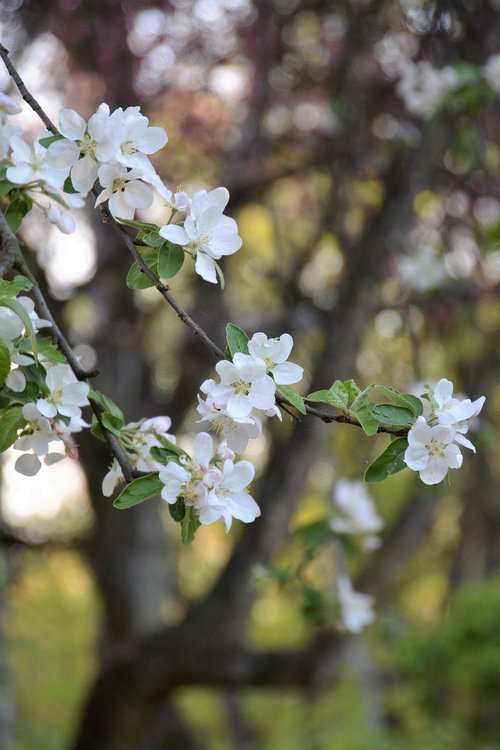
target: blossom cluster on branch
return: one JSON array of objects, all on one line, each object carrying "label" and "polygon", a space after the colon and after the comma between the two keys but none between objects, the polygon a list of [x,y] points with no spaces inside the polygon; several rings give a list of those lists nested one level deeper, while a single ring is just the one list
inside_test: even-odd
[{"label": "blossom cluster on branch", "polygon": [[[151,125],[138,106],[112,110],[102,103],[87,122],[74,109],[61,110],[58,130],[44,117],[51,130],[29,145],[8,118],[21,110],[16,100],[0,94],[0,199],[3,204],[1,276],[15,269],[29,274],[16,235],[26,214],[35,206],[64,233],[72,233],[75,221],[66,211],[83,205],[85,197],[92,191],[97,207],[107,204],[107,217],[120,233],[134,258],[126,280],[132,290],[155,285],[180,316],[220,358],[215,367],[218,379],[210,378],[201,383],[197,409],[199,421],[215,434],[200,432],[186,451],[187,441],[172,434],[170,417],[159,416],[128,424],[122,411],[108,396],[90,388],[83,369],[54,322],[36,284],[32,291],[48,317],[38,317],[33,300],[25,295],[34,283],[22,275],[0,280],[0,453],[11,446],[21,453],[15,464],[16,470],[32,477],[41,467],[78,454],[73,435],[89,427],[97,438],[107,440],[114,457],[102,484],[103,495],[112,496],[117,485],[126,484],[114,502],[116,508],[127,509],[158,494],[166,501],[172,518],[180,524],[182,541],[191,542],[198,527],[222,519],[228,531],[234,519],[252,523],[261,513],[249,490],[256,471],[250,461],[236,457],[246,450],[249,440],[261,436],[265,417],[311,414],[324,420],[358,425],[368,436],[388,433],[391,441],[366,469],[365,482],[377,482],[408,467],[418,473],[423,484],[438,484],[463,463],[460,446],[476,450],[466,435],[485,400],[453,397],[453,384],[445,378],[415,396],[377,383],[361,388],[354,380],[336,381],[329,388],[302,396],[294,387],[303,377],[303,367],[289,361],[294,338],[288,332],[274,338],[261,331],[249,336],[237,325],[227,324],[224,353],[180,308],[161,281],[177,275],[188,255],[194,260],[195,271],[207,282],[225,284],[218,260],[239,250],[242,243],[235,220],[224,214],[230,198],[226,187],[189,193],[169,190],[156,172],[149,157],[168,143],[165,129]],[[322,539],[357,537],[366,552],[377,548],[383,523],[362,483],[339,480],[334,491],[335,516],[326,523]],[[427,63],[407,64],[397,88],[412,112],[430,116],[441,104],[447,92],[463,86],[463,78],[452,68],[437,72]],[[374,619],[372,598],[356,592],[341,565],[337,578],[338,617],[343,628],[357,633]],[[157,196],[165,211],[163,223],[154,224],[136,217],[136,211],[149,209]],[[492,57],[482,72],[490,88],[497,91],[499,62]],[[91,424],[83,420],[82,409],[90,405],[94,413]],[[41,337],[40,331],[51,326],[55,337]],[[320,411],[314,404],[325,404],[329,411]]]}]

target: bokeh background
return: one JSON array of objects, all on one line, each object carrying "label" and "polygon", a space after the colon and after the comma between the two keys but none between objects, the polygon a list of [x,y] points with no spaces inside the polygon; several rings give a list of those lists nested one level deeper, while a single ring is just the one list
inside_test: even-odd
[{"label": "bokeh background", "polygon": [[[448,485],[426,488],[407,470],[370,489],[385,524],[381,546],[369,555],[354,541],[342,544],[342,559],[360,590],[376,597],[377,622],[359,636],[349,636],[335,627],[334,582],[341,563],[328,527],[334,483],[341,478],[359,479],[386,440],[368,440],[356,427],[327,425],[311,418],[270,425],[248,454],[259,468],[255,491],[263,516],[252,526],[202,528],[192,546],[181,549],[177,529],[159,500],[119,513],[100,491],[110,458],[102,444],[82,434],[79,463],[66,461],[29,480],[14,474],[10,455],[2,462],[0,746],[4,750],[358,750],[500,749],[500,516],[498,419],[499,407],[500,155],[498,98],[473,76],[500,47],[500,3],[496,0],[157,0],[2,0],[0,35],[30,90],[54,120],[61,106],[71,106],[87,118],[102,100],[112,107],[140,104],[153,123],[165,126],[170,142],[154,163],[172,188],[228,187],[245,247],[225,263],[225,293],[182,269],[171,291],[218,343],[223,343],[226,321],[274,336],[288,330],[295,337],[294,360],[305,367],[304,393],[352,376],[364,385],[377,381],[403,390],[447,376],[470,398],[489,397],[473,439],[478,448]],[[53,300],[53,308],[86,363],[99,362],[98,388],[115,400],[130,418],[170,414],[175,432],[196,431],[194,407],[199,383],[214,372],[211,356],[150,289],[132,293],[124,283],[130,260],[112,232],[91,209],[79,215],[76,235],[62,236],[28,217],[22,233],[34,269]],[[396,85],[402,65],[420,60],[459,67],[471,82],[447,97],[445,106],[421,116],[409,110]],[[36,136],[41,126],[27,110],[16,118]],[[2,66],[0,89],[14,92]]]}]

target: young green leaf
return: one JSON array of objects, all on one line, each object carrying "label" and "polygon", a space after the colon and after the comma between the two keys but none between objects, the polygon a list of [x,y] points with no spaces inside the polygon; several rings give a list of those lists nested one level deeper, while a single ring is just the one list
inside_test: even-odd
[{"label": "young green leaf", "polygon": [[182,498],[178,498],[176,502],[172,504],[168,503],[168,507],[170,515],[176,523],[180,523],[184,520],[186,513],[186,508],[184,500]]},{"label": "young green leaf", "polygon": [[382,423],[393,426],[411,426],[415,421],[415,417],[413,411],[407,407],[398,406],[391,404],[378,404],[374,406],[372,413],[375,419]]},{"label": "young green leaf", "polygon": [[22,197],[15,199],[8,207],[5,213],[5,217],[13,233],[17,232],[25,216],[30,210],[32,206],[32,201]]},{"label": "young green leaf", "polygon": [[59,140],[64,139],[64,135],[56,134],[58,135],[53,135],[41,138],[38,142],[46,149],[53,143]]},{"label": "young green leaf", "polygon": [[91,390],[89,393],[89,398],[99,403],[105,410],[107,412],[112,415],[123,424],[124,422],[124,417],[123,413],[119,407],[114,403],[111,398],[100,392],[96,390]]},{"label": "young green leaf", "polygon": [[17,439],[18,435],[18,431],[26,425],[26,420],[22,414],[22,406],[10,406],[0,412],[0,453],[3,452],[13,444]]},{"label": "young green leaf", "polygon": [[325,403],[333,405],[337,405],[331,402],[331,391],[323,389],[324,390],[319,390],[311,393],[304,397],[306,401],[321,403]]},{"label": "young green leaf", "polygon": [[170,450],[167,448],[161,448],[157,446],[153,446],[150,450],[150,454],[153,459],[161,464],[165,465],[171,461],[176,461],[174,462],[179,463],[179,454]]},{"label": "young green leaf", "polygon": [[349,411],[351,415],[358,419],[365,433],[370,436],[375,434],[378,430],[379,424],[373,415],[374,404],[367,398],[373,387],[374,386],[369,386],[359,393],[354,400]]},{"label": "young green leaf", "polygon": [[160,480],[158,474],[156,473],[140,477],[134,480],[124,488],[112,505],[119,509],[127,509],[141,503],[146,500],[159,494],[164,486]]},{"label": "young green leaf", "polygon": [[[65,357],[59,349],[55,341],[51,337],[46,337],[41,339],[37,339],[38,352],[51,362],[63,364],[67,364],[67,361]],[[18,349],[21,351],[30,351],[29,346],[29,342],[22,342]]]},{"label": "young green leaf", "polygon": [[32,283],[25,277],[21,275],[16,275],[13,280],[9,281],[0,278],[0,298],[13,297],[17,296],[22,291],[27,291],[32,288]]},{"label": "young green leaf", "polygon": [[135,228],[143,232],[151,233],[150,232],[158,233],[159,229],[157,225],[151,223],[143,222],[136,220],[127,220],[120,218],[120,222],[124,224]]},{"label": "young green leaf", "polygon": [[169,279],[176,275],[184,263],[185,256],[183,248],[179,245],[167,242],[162,239],[162,244],[159,249],[158,262],[158,275],[162,278]]},{"label": "young green leaf", "polygon": [[6,379],[10,371],[11,360],[10,356],[10,352],[4,341],[0,340],[0,388],[4,385]]},{"label": "young green leaf", "polygon": [[[142,270],[135,261],[130,268],[126,279],[126,283],[129,288],[136,289],[142,289],[154,286],[154,284]],[[159,252],[157,248],[146,248],[141,254],[144,261],[155,276],[158,276],[158,258]]]},{"label": "young green leaf", "polygon": [[249,339],[246,333],[240,328],[234,324],[228,323],[226,327],[226,338],[229,351],[232,359],[237,352],[241,352],[248,355],[248,341]]},{"label": "young green leaf", "polygon": [[73,184],[70,176],[68,176],[65,180],[64,184],[63,185],[63,192],[69,194],[77,194],[78,192],[75,188]]},{"label": "young green leaf", "polygon": [[375,388],[379,391],[386,397],[392,400],[396,404],[401,407],[409,409],[412,411],[415,417],[419,416],[422,412],[423,409],[421,401],[417,397],[410,394],[404,394],[392,388],[376,384]]},{"label": "young green leaf", "polygon": [[366,435],[371,436],[377,433],[379,427],[379,423],[373,415],[373,409],[374,405],[367,401],[366,403],[359,405],[356,411],[350,409],[350,415],[357,419]]},{"label": "young green leaf", "polygon": [[143,240],[145,244],[151,247],[159,247],[166,241],[156,232],[149,232],[143,236]]},{"label": "young green leaf", "polygon": [[278,385],[276,389],[279,393],[283,396],[302,414],[306,414],[306,408],[305,410],[304,400],[300,394],[296,390],[290,386],[286,385]]},{"label": "young green leaf", "polygon": [[123,426],[123,420],[109,413],[104,413],[101,418],[102,420],[102,425],[110,432],[114,434],[119,437],[121,433],[121,429]]},{"label": "young green leaf", "polygon": [[189,544],[194,540],[195,534],[200,525],[200,521],[196,515],[195,510],[192,506],[188,506],[182,521],[181,522],[181,540],[183,544]]},{"label": "young green leaf", "polygon": [[15,184],[6,179],[0,181],[0,197],[2,197],[6,195],[13,189],[19,186]]},{"label": "young green leaf", "polygon": [[402,437],[396,439],[389,443],[385,450],[373,461],[367,469],[364,478],[366,483],[371,483],[381,481],[387,478],[388,476],[396,473],[407,467],[404,461],[404,454],[408,446],[408,442],[407,438]]}]

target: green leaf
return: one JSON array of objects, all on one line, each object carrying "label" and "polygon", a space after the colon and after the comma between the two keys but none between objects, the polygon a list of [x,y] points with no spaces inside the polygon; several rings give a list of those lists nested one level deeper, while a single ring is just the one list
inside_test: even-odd
[{"label": "green leaf", "polygon": [[153,446],[150,450],[150,454],[153,459],[164,465],[172,461],[179,463],[179,454],[166,448],[161,448],[157,446]]},{"label": "green leaf", "polygon": [[[51,337],[45,337],[45,338],[37,340],[38,351],[47,359],[52,362],[64,364],[68,364],[66,358],[59,349],[56,342]],[[21,352],[28,343],[23,342],[19,348]]]},{"label": "green leaf", "polygon": [[29,338],[32,347],[32,351],[36,357],[38,352],[36,339],[31,319],[26,309],[17,299],[9,297],[0,298],[0,306],[6,307],[11,310],[20,318],[23,323]]},{"label": "green leaf", "polygon": [[226,327],[226,337],[228,348],[232,359],[237,352],[248,354],[248,344],[249,338],[243,330],[234,324],[228,323]]},{"label": "green leaf", "polygon": [[360,395],[362,391],[358,386],[352,378],[343,382],[343,387],[347,390],[349,402],[354,402],[359,395]]},{"label": "green leaf", "polygon": [[350,414],[356,418],[360,423],[366,435],[371,436],[377,433],[379,427],[379,423],[372,414],[374,405],[368,402],[358,407],[356,411],[350,410]]},{"label": "green leaf", "polygon": [[277,391],[283,396],[302,414],[306,414],[306,408],[305,410],[304,400],[300,394],[296,390],[290,386],[286,385],[277,385]]},{"label": "green leaf", "polygon": [[10,371],[11,360],[10,356],[10,352],[4,341],[0,340],[0,388],[5,384],[5,381]]},{"label": "green leaf", "polygon": [[374,406],[372,413],[376,420],[387,425],[397,426],[401,425],[406,426],[411,426],[415,421],[415,416],[412,410],[405,407],[388,404],[379,404]]},{"label": "green leaf", "polygon": [[94,416],[92,421],[92,425],[90,431],[94,436],[103,441],[106,441],[106,439],[103,431],[96,417]]},{"label": "green leaf", "polygon": [[32,206],[32,201],[22,197],[20,197],[11,202],[5,213],[5,217],[13,233],[17,232],[25,216],[30,210]]},{"label": "green leaf", "polygon": [[120,222],[124,224],[135,228],[146,233],[152,233],[150,232],[158,233],[159,229],[157,225],[151,223],[143,222],[136,220],[126,220],[120,218]]},{"label": "green leaf", "polygon": [[328,390],[320,390],[307,395],[306,400],[325,403],[339,409],[346,410],[351,402],[354,402],[361,393],[361,391],[353,379],[342,382],[337,379]]},{"label": "green leaf", "polygon": [[180,523],[184,520],[186,513],[186,508],[184,500],[182,498],[178,498],[176,502],[172,504],[169,503],[168,506],[170,515],[176,523]]},{"label": "green leaf", "polygon": [[[126,283],[129,288],[136,289],[142,289],[154,286],[154,283],[149,279],[136,262],[134,262],[130,268],[126,279]],[[148,248],[141,253],[141,254],[146,264],[155,276],[158,276],[158,258],[159,252],[157,248]]]},{"label": "green leaf", "polygon": [[104,413],[101,418],[103,426],[110,432],[114,434],[119,437],[121,434],[121,429],[124,423],[123,419],[121,419],[113,415],[108,413]]},{"label": "green leaf", "polygon": [[297,537],[301,545],[307,553],[312,553],[327,542],[332,539],[332,531],[329,522],[325,519],[321,519],[300,527],[295,532],[293,537]]},{"label": "green leaf", "polygon": [[158,275],[162,278],[169,279],[176,275],[184,263],[185,256],[183,248],[179,245],[163,241],[163,243],[159,249],[158,262]]},{"label": "green leaf", "polygon": [[415,416],[419,416],[422,412],[423,408],[422,404],[419,398],[410,394],[404,394],[392,388],[381,385],[376,385],[375,388],[385,396],[393,401],[397,405],[411,410]]},{"label": "green leaf", "polygon": [[189,544],[194,540],[195,534],[200,525],[201,525],[193,507],[189,505],[186,510],[183,520],[181,522],[181,540],[183,544]]},{"label": "green leaf", "polygon": [[378,430],[379,424],[373,415],[374,404],[368,400],[368,396],[374,386],[368,386],[367,388],[359,392],[351,405],[350,414],[358,419],[365,433],[370,436],[375,434]]},{"label": "green leaf", "polygon": [[96,390],[91,390],[89,393],[89,398],[99,403],[103,407],[105,411],[114,416],[116,419],[121,420],[122,424],[124,423],[124,417],[123,413],[119,407],[114,403],[111,398],[100,392]]},{"label": "green leaf", "polygon": [[22,291],[27,291],[32,288],[32,283],[28,279],[20,275],[16,275],[12,281],[5,281],[4,279],[0,279],[0,298],[11,297],[15,297]]},{"label": "green leaf", "polygon": [[423,404],[420,398],[417,397],[412,394],[405,393],[401,394],[409,406],[410,409],[412,409],[416,417],[420,416],[423,412]]},{"label": "green leaf", "polygon": [[165,242],[164,238],[159,235],[158,232],[149,232],[143,236],[143,240],[145,244],[151,247],[160,247]]},{"label": "green leaf", "polygon": [[64,136],[60,134],[56,134],[58,135],[53,135],[41,138],[38,142],[45,148],[47,149],[51,144],[59,140],[64,139]]},{"label": "green leaf", "polygon": [[6,179],[5,179],[0,182],[0,197],[2,197],[9,193],[11,190],[18,187],[19,186],[15,184]]},{"label": "green leaf", "polygon": [[373,461],[367,469],[364,478],[366,483],[371,483],[384,480],[388,476],[396,473],[407,467],[404,461],[404,454],[408,446],[408,442],[407,438],[402,437],[396,439],[389,443],[385,450]]},{"label": "green leaf", "polygon": [[160,480],[158,474],[154,473],[149,475],[137,478],[127,485],[114,502],[113,506],[119,509],[127,509],[136,505],[160,493],[164,485]]},{"label": "green leaf", "polygon": [[63,192],[69,194],[77,194],[79,191],[75,189],[70,176],[68,176],[65,180],[64,184],[63,185]]},{"label": "green leaf", "polygon": [[13,444],[17,440],[18,434],[18,430],[26,426],[27,422],[22,413],[22,406],[11,406],[4,410],[0,414],[0,453],[3,452]]},{"label": "green leaf", "polygon": [[307,401],[322,403],[330,403],[331,393],[329,390],[320,390],[311,393],[303,398]]}]

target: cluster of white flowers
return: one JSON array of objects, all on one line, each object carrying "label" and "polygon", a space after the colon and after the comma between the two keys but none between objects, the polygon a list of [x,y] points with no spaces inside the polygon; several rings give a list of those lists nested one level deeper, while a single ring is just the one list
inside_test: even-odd
[{"label": "cluster of white flowers", "polygon": [[[363,482],[341,479],[336,482],[333,491],[333,497],[334,509],[340,512],[340,516],[335,516],[330,523],[330,527],[336,534],[353,534],[361,537],[363,549],[370,552],[380,546],[380,540],[377,535],[383,528],[384,524],[377,512],[374,503]],[[340,609],[340,627],[349,632],[358,633],[375,619],[373,607],[374,602],[373,597],[354,591],[351,581],[347,573],[340,573],[337,578],[337,592]]]},{"label": "cluster of white flowers", "polygon": [[254,475],[254,466],[248,461],[234,462],[235,455],[244,451],[250,438],[258,437],[262,430],[262,415],[281,415],[276,402],[276,386],[295,383],[302,378],[303,368],[287,361],[293,345],[293,338],[288,334],[271,339],[259,331],[248,342],[248,354],[236,352],[232,360],[219,361],[216,366],[221,381],[207,380],[200,387],[206,399],[199,398],[198,412],[200,416],[199,422],[209,422],[219,441],[218,445],[207,432],[198,434],[193,443],[194,457],[180,456],[179,463],[171,461],[159,470],[159,477],[164,486],[161,496],[172,504],[182,499],[186,505],[194,507],[199,521],[206,525],[222,517],[228,531],[233,517],[245,522],[253,521],[260,513],[258,506],[246,490]]},{"label": "cluster of white flowers", "polygon": [[215,284],[221,272],[216,261],[239,250],[242,243],[235,220],[223,214],[230,198],[227,189],[220,187],[210,191],[200,190],[191,196],[184,192],[173,192],[163,183],[148,157],[165,146],[168,140],[167,132],[161,127],[151,125],[138,106],[111,110],[107,104],[101,104],[87,122],[74,109],[61,109],[58,120],[60,137],[45,133],[31,146],[20,137],[21,129],[7,122],[7,115],[18,113],[21,108],[15,100],[2,94],[0,98],[0,158],[7,158],[6,178],[13,184],[23,186],[25,192],[43,212],[47,219],[65,233],[74,232],[74,219],[63,209],[83,207],[86,195],[98,184],[100,188],[95,202],[96,206],[107,202],[110,213],[117,220],[132,221],[137,211],[152,207],[155,190],[169,210],[165,222],[158,230],[162,238],[181,247],[195,258],[195,270],[205,280]]},{"label": "cluster of white flowers", "polygon": [[408,435],[408,446],[403,459],[409,468],[418,472],[421,480],[428,485],[438,484],[447,476],[449,469],[457,469],[462,465],[463,459],[459,445],[467,448],[475,452],[475,448],[471,441],[465,437],[470,427],[469,421],[481,412],[485,399],[484,395],[476,400],[453,398],[453,382],[442,378],[433,389],[429,388],[422,398],[424,411],[411,428]]},{"label": "cluster of white flowers", "polygon": [[[82,418],[81,408],[89,404],[88,400],[89,386],[77,380],[69,365],[63,364],[52,364],[44,362],[47,371],[45,382],[48,393],[44,398],[40,398],[35,402],[27,402],[22,408],[22,413],[27,422],[13,446],[13,448],[24,453],[15,461],[15,468],[19,473],[29,476],[35,475],[41,468],[41,458],[48,466],[68,456],[76,459],[78,453],[71,435],[89,426]],[[49,443],[57,442],[63,451],[50,452]]]},{"label": "cluster of white flowers", "polygon": [[260,514],[260,510],[254,499],[247,493],[247,488],[254,476],[254,467],[249,461],[243,460],[234,463],[235,454],[224,440],[217,446],[209,433],[198,433],[193,442],[193,457],[181,456],[178,463],[171,461],[165,466],[160,468],[159,477],[164,486],[160,495],[171,505],[182,499],[186,506],[193,506],[200,523],[206,525],[222,518],[226,526],[226,531],[230,529],[233,517],[244,522],[253,522]]},{"label": "cluster of white flowers", "polygon": [[240,352],[235,354],[232,361],[224,360],[217,363],[216,370],[221,379],[219,383],[211,379],[202,383],[201,390],[206,396],[205,401],[198,396],[199,404],[197,410],[201,417],[200,421],[209,421],[221,439],[225,439],[230,447],[237,453],[244,451],[250,438],[256,438],[262,431],[262,415],[281,417],[276,402],[276,385],[292,385],[302,378],[303,368],[287,361],[293,346],[293,338],[288,334],[269,339],[263,332],[254,333],[248,344],[248,355]]},{"label": "cluster of white flowers", "polygon": [[436,68],[427,61],[414,62],[410,60],[403,60],[399,67],[399,80],[396,86],[396,91],[403,100],[408,111],[412,114],[426,118],[431,117],[441,105],[445,97],[459,86],[460,80],[455,70],[450,66],[446,66],[440,69]]},{"label": "cluster of white flowers", "polygon": [[363,482],[341,479],[334,485],[333,496],[334,508],[342,513],[341,517],[335,517],[331,522],[331,528],[334,532],[342,534],[354,534],[363,536],[363,548],[368,551],[375,549],[381,544],[377,535],[384,527],[383,521],[377,513],[374,503]]},{"label": "cluster of white flowers", "polygon": [[[168,432],[171,427],[171,419],[167,416],[158,416],[137,422],[127,424],[120,431],[120,439],[127,452],[127,457],[131,465],[139,471],[148,472],[154,472],[162,468],[162,464],[152,457],[151,452],[152,447],[162,448],[165,444],[165,440],[176,445],[176,437]],[[102,491],[104,496],[111,497],[117,485],[125,481],[119,462],[114,458],[108,472],[105,476],[102,483]]]},{"label": "cluster of white flowers", "polygon": [[217,283],[217,261],[223,256],[230,255],[240,249],[242,241],[238,234],[238,228],[234,219],[225,216],[223,212],[229,200],[229,193],[226,188],[220,187],[208,192],[204,190],[198,191],[190,200],[185,193],[178,193],[167,198],[174,209],[176,218],[182,211],[185,215],[183,226],[177,223],[163,225],[158,232],[162,237],[185,248],[195,254],[195,270],[202,278],[212,283]]},{"label": "cluster of white flowers", "polygon": [[350,578],[345,574],[340,574],[337,579],[338,594],[338,598],[340,606],[340,626],[349,632],[356,634],[360,633],[365,627],[373,622],[375,618],[374,605],[374,600],[372,596],[354,591]]},{"label": "cluster of white flowers", "polygon": [[[439,109],[447,95],[461,87],[462,81],[458,71],[453,66],[445,66],[441,68],[434,67],[430,62],[423,60],[414,62],[408,58],[398,61],[397,68],[399,80],[396,86],[396,91],[403,100],[407,109],[410,113],[419,117],[430,118]],[[500,93],[500,53],[490,56],[482,68],[477,69],[478,82],[481,77],[493,92]]]}]

